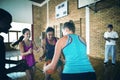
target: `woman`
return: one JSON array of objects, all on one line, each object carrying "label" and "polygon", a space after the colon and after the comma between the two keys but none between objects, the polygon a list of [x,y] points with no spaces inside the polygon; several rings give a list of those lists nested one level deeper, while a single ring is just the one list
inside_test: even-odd
[{"label": "woman", "polygon": [[[42,40],[42,44],[43,54],[40,58],[41,62],[45,57],[45,64],[43,65],[46,65],[50,63],[53,57],[54,53],[55,46],[58,39],[58,38],[54,36],[54,28],[50,27],[49,26],[46,30],[46,38]],[[59,60],[57,66],[57,70],[59,73],[59,77],[61,74],[62,68],[62,64],[61,60]],[[46,73],[45,71],[45,80],[50,80],[51,79],[51,75],[50,74],[52,73]]]},{"label": "woman", "polygon": [[20,39],[21,42],[19,42],[19,46],[21,54],[23,60],[26,60],[27,64],[29,67],[30,68],[26,70],[27,80],[33,80],[35,71],[35,60],[33,52],[33,50],[35,50],[39,51],[39,50],[36,46],[34,41],[29,40],[30,36],[30,30],[26,28],[24,29],[23,29],[22,33],[24,34],[21,36],[24,36],[24,40],[21,41]]},{"label": "woman", "polygon": [[92,66],[86,53],[86,46],[85,42],[77,35],[73,33],[75,33],[75,26],[73,22],[74,21],[68,21],[70,22],[66,22],[63,27],[63,35],[64,37],[60,38],[62,39],[59,39],[57,43],[56,43],[54,56],[51,63],[47,66],[44,67],[44,72],[46,72],[48,70],[54,70],[57,63],[60,57],[61,53],[63,53],[65,58],[65,63],[61,78],[61,80],[96,80],[96,77],[95,72]]}]

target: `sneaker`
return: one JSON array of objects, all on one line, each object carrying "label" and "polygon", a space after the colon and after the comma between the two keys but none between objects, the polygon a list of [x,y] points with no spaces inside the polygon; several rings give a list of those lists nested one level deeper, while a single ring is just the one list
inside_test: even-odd
[{"label": "sneaker", "polygon": [[112,67],[115,67],[116,64],[114,63],[112,63]]},{"label": "sneaker", "polygon": [[108,62],[104,62],[104,66],[107,67],[108,66]]}]

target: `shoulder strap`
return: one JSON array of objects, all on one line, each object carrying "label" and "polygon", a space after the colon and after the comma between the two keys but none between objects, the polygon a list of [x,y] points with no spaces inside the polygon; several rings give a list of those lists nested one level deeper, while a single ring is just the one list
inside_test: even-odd
[{"label": "shoulder strap", "polygon": [[54,39],[55,39],[55,45],[57,41],[57,40],[56,36]]},{"label": "shoulder strap", "polygon": [[69,34],[68,37],[67,35],[68,39],[66,43],[66,45],[70,44],[72,42],[72,38]]},{"label": "shoulder strap", "polygon": [[31,39],[30,44],[31,45],[33,46],[33,43]]},{"label": "shoulder strap", "polygon": [[46,45],[49,44],[49,43],[46,37],[45,39]]}]

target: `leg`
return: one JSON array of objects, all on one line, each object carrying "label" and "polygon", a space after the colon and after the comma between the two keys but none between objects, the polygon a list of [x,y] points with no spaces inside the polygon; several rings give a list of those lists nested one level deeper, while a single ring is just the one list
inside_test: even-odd
[{"label": "leg", "polygon": [[18,63],[21,62],[21,61],[22,60],[18,61],[7,60],[5,61],[6,63],[17,64],[16,66],[8,68],[9,69],[6,69],[4,64],[0,65],[1,68],[0,73],[1,71],[0,75],[0,79],[5,80],[10,80],[10,79],[7,75],[8,73],[17,72],[22,72],[26,70],[27,69],[27,65],[24,63]]},{"label": "leg", "polygon": [[27,80],[34,80],[35,70],[35,66],[33,66],[27,70],[26,71]]},{"label": "leg", "polygon": [[50,80],[51,76],[50,74],[45,73],[45,80]]},{"label": "leg", "polygon": [[116,62],[116,46],[113,45],[111,49],[112,62],[112,64],[115,64]]},{"label": "leg", "polygon": [[109,54],[110,46],[106,45],[105,46],[105,56],[104,63],[107,63],[109,59]]},{"label": "leg", "polygon": [[61,78],[62,68],[62,66],[58,66],[57,69],[59,76],[59,78]]},{"label": "leg", "polygon": [[[51,75],[46,73],[45,71],[44,75],[45,73],[45,80],[50,80],[51,79]],[[44,65],[44,66],[48,65],[48,63],[47,61]]]},{"label": "leg", "polygon": [[0,80],[12,80],[12,78],[8,77],[6,73],[6,69],[4,68],[0,68]]},{"label": "leg", "polygon": [[5,60],[5,63],[11,64],[15,64],[19,63],[19,61],[11,60]]},{"label": "leg", "polygon": [[26,74],[27,80],[32,80],[29,68],[27,71],[26,69]]},{"label": "leg", "polygon": [[13,67],[11,67],[5,70],[5,72],[6,74],[14,72],[24,72],[27,68],[28,70],[28,67],[26,63],[21,63]]},{"label": "leg", "polygon": [[32,80],[34,80],[35,73],[36,69],[35,71],[35,67],[34,65],[31,69],[31,74]]}]

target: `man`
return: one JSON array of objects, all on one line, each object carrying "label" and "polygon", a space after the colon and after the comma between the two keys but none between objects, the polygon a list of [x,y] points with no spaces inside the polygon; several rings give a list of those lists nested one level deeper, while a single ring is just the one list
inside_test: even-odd
[{"label": "man", "polygon": [[104,33],[104,39],[106,40],[105,47],[105,56],[104,63],[105,65],[108,64],[109,59],[109,55],[111,55],[112,59],[112,65],[115,66],[116,62],[116,41],[117,41],[119,37],[117,32],[115,31],[113,31],[113,26],[114,25],[110,24],[107,26],[108,29],[109,30]]},{"label": "man", "polygon": [[[42,40],[42,44],[43,54],[40,58],[41,62],[45,57],[46,64],[45,62],[45,65],[49,64],[53,57],[56,43],[58,39],[59,38],[54,37],[54,29],[52,27],[48,27],[46,31],[46,38]],[[57,69],[59,73],[60,76],[62,68],[61,66],[62,62],[59,60],[57,67]],[[50,74],[49,74],[45,72],[45,80],[50,80],[51,77]]]},{"label": "man", "polygon": [[[25,68],[27,68],[26,63],[22,60],[18,61],[6,60],[5,57],[5,50],[6,52],[5,48],[4,39],[0,34],[0,80],[10,80],[12,79],[8,77],[7,74],[13,72],[24,71]],[[0,33],[3,32],[4,33],[8,33],[10,28],[11,28],[11,25],[10,25],[12,21],[12,17],[10,13],[0,8]],[[6,69],[5,66],[6,63],[13,64],[17,64],[17,66]],[[25,63],[26,64],[21,64],[21,63]]]}]

